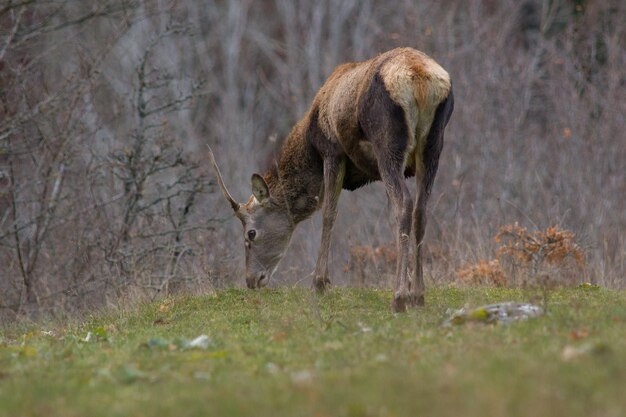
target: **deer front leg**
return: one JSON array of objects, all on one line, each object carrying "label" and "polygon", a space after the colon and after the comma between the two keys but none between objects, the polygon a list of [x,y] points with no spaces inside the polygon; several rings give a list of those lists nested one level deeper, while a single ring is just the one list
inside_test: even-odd
[{"label": "deer front leg", "polygon": [[323,292],[330,283],[328,276],[328,260],[332,230],[337,214],[337,204],[342,187],[345,174],[345,161],[338,157],[329,157],[324,160],[324,181],[322,218],[323,218],[321,245],[317,260],[313,285],[318,292]]}]

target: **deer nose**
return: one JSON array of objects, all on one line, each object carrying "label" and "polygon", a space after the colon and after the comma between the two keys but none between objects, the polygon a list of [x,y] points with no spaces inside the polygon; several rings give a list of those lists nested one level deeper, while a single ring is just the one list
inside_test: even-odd
[{"label": "deer nose", "polygon": [[246,283],[248,288],[250,289],[254,289],[264,287],[267,283],[267,275],[264,273],[259,273],[261,274],[257,274],[249,275],[246,279]]},{"label": "deer nose", "polygon": [[246,278],[246,283],[248,288],[251,289],[255,289],[257,284],[257,281],[255,277],[254,276],[250,277],[250,276]]}]

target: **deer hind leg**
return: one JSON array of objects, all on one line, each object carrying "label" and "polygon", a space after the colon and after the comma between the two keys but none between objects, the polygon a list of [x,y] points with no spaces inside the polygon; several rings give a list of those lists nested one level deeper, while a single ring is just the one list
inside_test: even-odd
[{"label": "deer hind leg", "polygon": [[[434,155],[425,152],[425,156],[432,159],[422,162],[417,156],[415,161],[416,169],[417,192],[412,222],[415,241],[414,275],[411,290],[412,296],[416,301],[416,305],[421,306],[425,304],[425,287],[423,275],[422,249],[427,219],[427,204],[437,169],[438,164],[439,152]],[[424,167],[424,169],[419,168]]]},{"label": "deer hind leg", "polygon": [[424,161],[420,161],[418,156],[415,162],[416,167],[424,166],[424,169],[416,168],[417,193],[412,222],[415,241],[414,277],[411,290],[418,306],[422,306],[426,303],[424,298],[425,290],[423,275],[422,249],[427,219],[427,205],[431,190],[437,170],[441,146],[438,146],[438,148],[430,151],[427,148],[424,153]]},{"label": "deer hind leg", "polygon": [[396,223],[397,260],[396,267],[396,281],[392,309],[397,312],[405,311],[407,307],[414,305],[415,301],[411,294],[408,265],[413,203],[407,186],[404,180],[405,163],[404,159],[407,152],[410,140],[409,130],[404,109],[392,99],[379,72],[373,78],[371,83],[361,97],[358,109],[358,116],[360,125],[366,138],[372,143],[377,162],[379,174],[385,186],[389,198],[393,204]]},{"label": "deer hind leg", "polygon": [[394,211],[396,222],[396,242],[398,254],[396,264],[396,279],[392,309],[396,312],[402,312],[415,305],[416,300],[411,293],[410,277],[408,268],[409,260],[409,249],[412,218],[411,217],[413,205],[412,198],[404,180],[403,171],[401,168],[402,164],[397,164],[387,167],[382,162],[380,170],[382,180],[393,203]]},{"label": "deer hind leg", "polygon": [[416,301],[416,305],[421,306],[425,305],[424,293],[425,295],[425,286],[423,278],[422,249],[426,223],[426,208],[428,197],[423,188],[423,183],[418,177],[418,190],[412,219],[415,242],[414,274],[411,289],[412,296]]},{"label": "deer hind leg", "polygon": [[324,161],[324,180],[323,203],[322,215],[323,219],[321,245],[316,265],[313,287],[319,292],[323,292],[330,283],[328,276],[328,261],[331,237],[333,227],[337,213],[337,205],[342,187],[346,169],[345,160],[339,157],[327,157]]},{"label": "deer hind leg", "polygon": [[434,180],[438,169],[439,161],[444,139],[444,130],[454,109],[454,98],[451,90],[448,97],[438,107],[428,135],[423,155],[416,155],[414,164],[416,171],[417,189],[416,202],[413,214],[413,230],[416,243],[413,284],[411,291],[416,300],[418,305],[424,305],[425,287],[423,277],[422,248],[427,218],[426,208]]}]

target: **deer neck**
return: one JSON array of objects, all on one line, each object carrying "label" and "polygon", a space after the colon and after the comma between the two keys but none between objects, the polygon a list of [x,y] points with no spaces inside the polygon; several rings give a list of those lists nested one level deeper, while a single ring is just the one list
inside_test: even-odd
[{"label": "deer neck", "polygon": [[270,190],[270,194],[276,203],[289,213],[296,224],[308,218],[321,206],[323,185],[323,165],[321,157],[317,151],[306,138],[306,124],[304,120],[296,125],[285,141],[278,159],[274,165],[264,176]]}]

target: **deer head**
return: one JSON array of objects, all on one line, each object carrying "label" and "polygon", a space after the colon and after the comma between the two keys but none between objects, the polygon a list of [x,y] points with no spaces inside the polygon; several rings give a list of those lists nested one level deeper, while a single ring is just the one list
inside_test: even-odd
[{"label": "deer head", "polygon": [[224,196],[231,206],[236,216],[242,223],[245,249],[246,283],[249,288],[253,289],[265,286],[276,269],[287,248],[295,226],[288,211],[281,206],[270,194],[269,187],[261,175],[253,174],[251,180],[252,195],[246,204],[237,203],[227,190],[211,149],[209,147],[209,156],[217,177],[218,183]]}]

